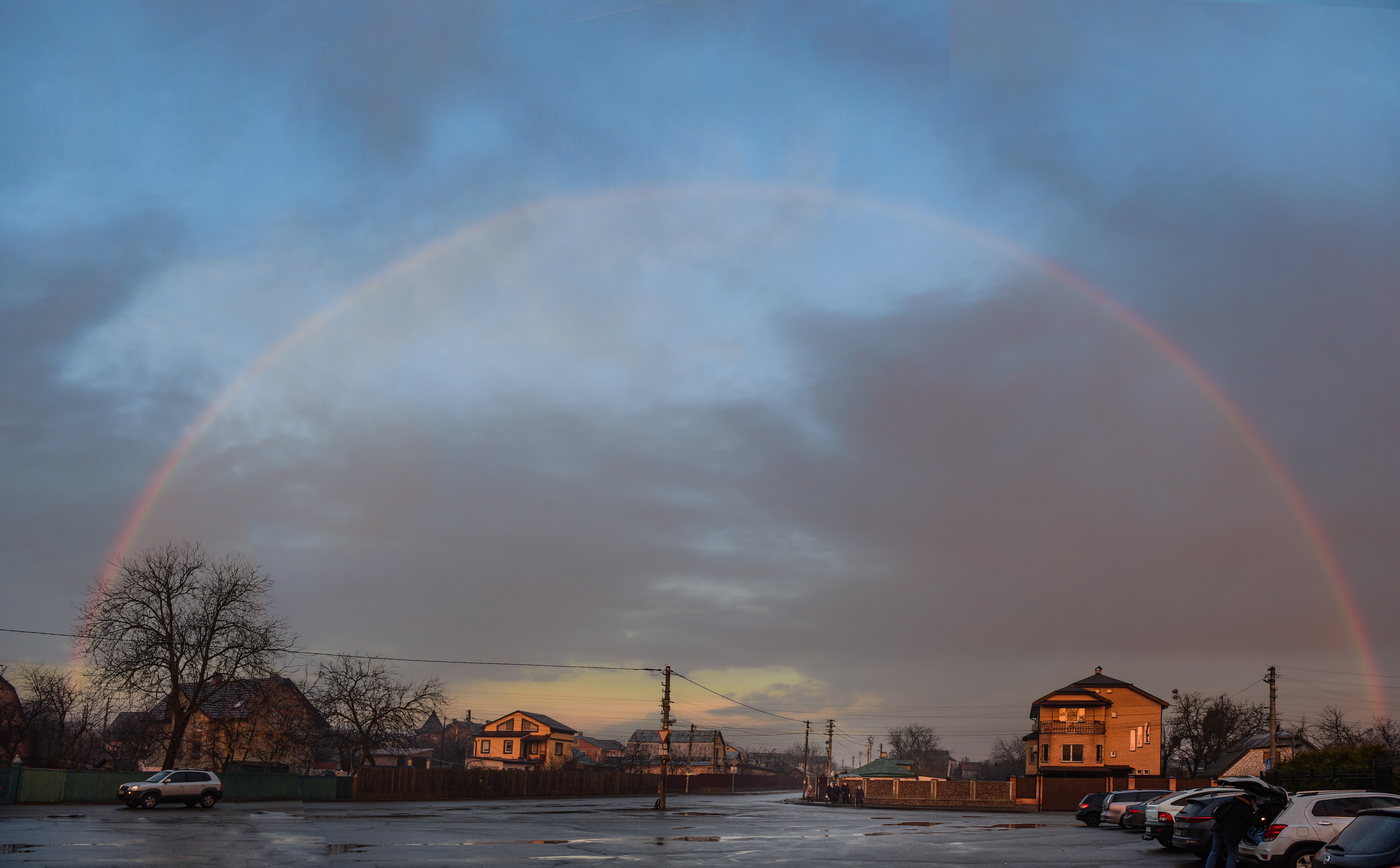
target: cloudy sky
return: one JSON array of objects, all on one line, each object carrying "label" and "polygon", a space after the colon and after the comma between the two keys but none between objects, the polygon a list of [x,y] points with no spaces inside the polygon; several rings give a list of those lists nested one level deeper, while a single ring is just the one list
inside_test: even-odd
[{"label": "cloudy sky", "polygon": [[[1286,721],[1334,703],[1365,720],[1400,689],[1400,532],[1394,449],[1400,438],[1400,13],[1393,4],[958,0],[919,2],[551,0],[499,3],[10,3],[0,5],[0,319],[0,627],[63,632],[115,546],[189,540],[251,557],[275,579],[275,606],[312,650],[463,660],[675,667],[703,685],[779,716],[760,715],[679,681],[676,716],[752,745],[800,742],[800,720],[836,718],[847,756],[905,722],[934,725],[957,753],[980,758],[996,736],[1023,734],[1030,700],[1102,667],[1165,698],[1173,688],[1266,697],[1260,676],[1277,664]],[[404,665],[449,682],[455,716],[535,709],[602,737],[654,723],[660,684],[648,673]],[[0,662],[62,662],[64,640],[0,632]]]}]

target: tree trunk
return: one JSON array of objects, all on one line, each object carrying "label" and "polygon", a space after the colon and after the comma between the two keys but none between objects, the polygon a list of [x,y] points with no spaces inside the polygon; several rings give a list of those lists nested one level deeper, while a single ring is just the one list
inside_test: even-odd
[{"label": "tree trunk", "polygon": [[177,702],[171,709],[171,727],[170,738],[162,765],[162,769],[172,769],[177,767],[178,759],[182,748],[183,738],[189,722],[189,715]]}]

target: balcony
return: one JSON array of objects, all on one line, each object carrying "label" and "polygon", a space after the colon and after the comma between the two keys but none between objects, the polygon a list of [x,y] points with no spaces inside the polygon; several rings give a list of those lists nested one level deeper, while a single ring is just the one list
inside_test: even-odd
[{"label": "balcony", "polygon": [[1041,721],[1036,730],[1041,733],[1060,734],[1093,735],[1103,735],[1106,731],[1105,723],[1101,721],[1081,721],[1075,722]]}]

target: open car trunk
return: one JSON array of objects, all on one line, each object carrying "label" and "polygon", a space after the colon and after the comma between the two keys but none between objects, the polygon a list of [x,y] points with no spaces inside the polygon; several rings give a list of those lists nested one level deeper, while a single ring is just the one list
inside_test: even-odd
[{"label": "open car trunk", "polygon": [[1253,775],[1225,777],[1217,780],[1220,785],[1238,788],[1254,796],[1257,800],[1256,805],[1261,823],[1266,826],[1281,812],[1288,802],[1288,795],[1286,791]]}]

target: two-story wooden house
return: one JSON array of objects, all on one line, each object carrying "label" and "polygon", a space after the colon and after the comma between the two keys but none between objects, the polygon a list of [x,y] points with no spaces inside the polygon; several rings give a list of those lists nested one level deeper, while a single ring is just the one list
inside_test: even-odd
[{"label": "two-story wooden house", "polygon": [[558,768],[571,760],[577,731],[543,714],[517,710],[484,724],[475,739],[474,757],[467,762],[470,766],[492,768]]},{"label": "two-story wooden house", "polygon": [[1168,703],[1132,684],[1104,675],[1101,667],[1096,667],[1094,674],[1036,699],[1029,710],[1033,730],[1023,738],[1026,748],[1026,774],[1037,775],[1100,773],[1156,776],[1162,773],[1161,747],[1162,715]]}]

